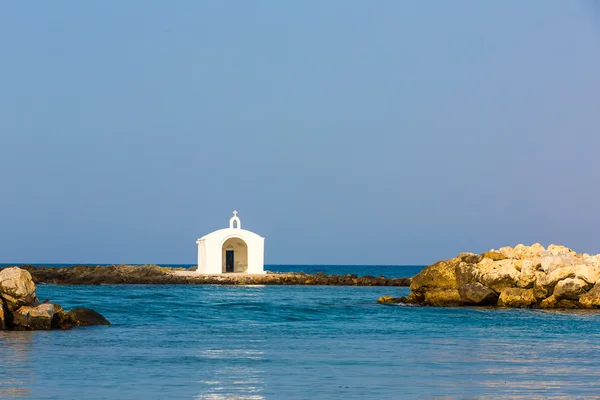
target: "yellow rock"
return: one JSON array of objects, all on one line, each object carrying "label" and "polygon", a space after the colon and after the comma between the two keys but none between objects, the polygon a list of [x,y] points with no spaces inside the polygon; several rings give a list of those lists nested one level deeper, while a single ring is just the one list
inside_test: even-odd
[{"label": "yellow rock", "polygon": [[583,295],[590,286],[588,283],[581,279],[573,278],[568,278],[558,282],[555,287],[553,295],[557,298],[561,299],[565,299],[578,300],[581,295]]},{"label": "yellow rock", "polygon": [[579,297],[579,302],[583,307],[588,308],[600,308],[600,284],[598,283],[590,290],[584,294]]},{"label": "yellow rock", "polygon": [[537,302],[532,289],[510,288],[505,288],[501,293],[498,302],[498,306],[507,307],[526,308],[534,306]]},{"label": "yellow rock", "polygon": [[393,299],[395,299],[391,296],[381,296],[377,301],[378,304],[389,304],[393,303]]},{"label": "yellow rock", "polygon": [[546,251],[550,254],[554,256],[563,255],[570,255],[575,256],[576,253],[572,250],[564,246],[551,244],[552,245],[549,245]]},{"label": "yellow rock", "polygon": [[519,260],[508,259],[499,261],[494,261],[488,258],[484,258],[479,264],[475,265],[475,268],[472,273],[476,280],[486,286],[498,293],[500,293],[503,289],[511,287],[516,287],[519,279],[520,273],[514,266],[514,262]]},{"label": "yellow rock", "polygon": [[593,284],[600,279],[600,266],[591,265],[587,265],[576,265],[573,269],[576,278],[582,279],[589,284]]},{"label": "yellow rock", "polygon": [[0,330],[2,330],[6,329],[5,315],[4,308],[4,307],[1,300],[0,301]]},{"label": "yellow rock", "polygon": [[412,277],[410,287],[411,291],[418,293],[424,293],[431,290],[439,288],[450,288],[457,289],[456,274],[456,268],[462,261],[458,258],[452,258],[454,259],[445,260],[438,262],[425,268],[418,274]]},{"label": "yellow rock", "polygon": [[35,293],[36,287],[29,272],[17,267],[12,267],[1,270],[0,272],[0,296],[4,298],[9,311],[13,311],[23,305],[32,303],[36,300]]},{"label": "yellow rock", "polygon": [[554,296],[551,296],[541,301],[539,305],[540,308],[545,309],[555,308],[556,304],[558,303],[558,299]]},{"label": "yellow rock", "polygon": [[551,293],[555,285],[560,281],[564,279],[571,278],[575,277],[575,273],[571,267],[562,267],[554,270],[543,278],[537,281],[537,285],[545,289]]},{"label": "yellow rock", "polygon": [[505,260],[507,257],[503,254],[500,252],[493,251],[489,251],[482,254],[482,258],[487,258],[492,260],[495,261]]},{"label": "yellow rock", "polygon": [[461,304],[461,298],[459,293],[457,289],[450,289],[440,288],[425,292],[424,296],[424,300],[425,304],[433,306],[457,306]]}]

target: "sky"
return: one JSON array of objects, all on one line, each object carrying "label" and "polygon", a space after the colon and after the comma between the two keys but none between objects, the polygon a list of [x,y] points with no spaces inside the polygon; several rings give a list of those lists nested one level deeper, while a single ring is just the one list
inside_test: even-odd
[{"label": "sky", "polygon": [[563,244],[581,252],[600,253],[600,8],[590,1],[533,0],[525,2],[356,0],[254,1],[134,1],[108,2],[4,2],[0,7],[0,263],[195,263],[197,238],[226,226],[235,208],[244,227],[265,237],[266,264],[428,264],[467,251],[477,252],[520,243]]}]

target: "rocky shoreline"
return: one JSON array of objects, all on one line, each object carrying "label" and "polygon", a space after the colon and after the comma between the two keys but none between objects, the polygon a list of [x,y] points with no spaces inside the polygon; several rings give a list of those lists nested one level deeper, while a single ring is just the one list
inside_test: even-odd
[{"label": "rocky shoreline", "polygon": [[82,308],[77,308],[66,312],[60,305],[49,303],[48,300],[40,302],[35,294],[36,288],[31,275],[28,271],[15,267],[0,269],[0,330],[31,330],[70,329],[76,326],[105,325],[111,325],[103,316],[93,310]]},{"label": "rocky shoreline", "polygon": [[343,286],[410,286],[410,278],[392,278],[368,276],[359,277],[353,274],[339,275],[329,275],[322,273],[313,274],[297,273],[269,273],[265,275],[217,275],[207,276],[193,274],[182,268],[175,268],[161,267],[153,265],[143,266],[115,265],[111,266],[76,266],[56,268],[50,267],[25,265],[20,267],[30,273],[34,282],[67,285],[127,284],[209,284],[232,285],[320,285]]},{"label": "rocky shoreline", "polygon": [[517,308],[564,309],[600,309],[600,255],[581,254],[563,246],[551,245],[546,249],[540,243],[528,246],[505,247],[480,254],[462,253],[451,259],[440,261],[423,269],[420,273],[411,278],[411,293],[407,298],[381,297],[377,303],[451,307],[462,306],[485,306]]}]

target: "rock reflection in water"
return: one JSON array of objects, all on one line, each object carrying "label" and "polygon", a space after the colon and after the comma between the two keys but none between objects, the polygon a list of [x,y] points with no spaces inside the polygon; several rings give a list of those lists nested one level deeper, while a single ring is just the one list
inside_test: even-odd
[{"label": "rock reflection in water", "polygon": [[0,331],[0,398],[30,398],[30,388],[34,379],[32,370],[31,355],[33,340],[33,332],[26,332]]}]

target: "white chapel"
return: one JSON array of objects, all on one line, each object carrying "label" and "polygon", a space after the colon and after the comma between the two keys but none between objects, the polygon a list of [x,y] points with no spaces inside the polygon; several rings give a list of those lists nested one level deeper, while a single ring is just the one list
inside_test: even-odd
[{"label": "white chapel", "polygon": [[196,242],[198,246],[198,273],[212,275],[230,273],[265,274],[264,267],[264,238],[255,233],[247,230],[241,229],[241,223],[236,211],[233,211],[233,216],[229,222],[229,228],[220,229],[200,238]]}]

